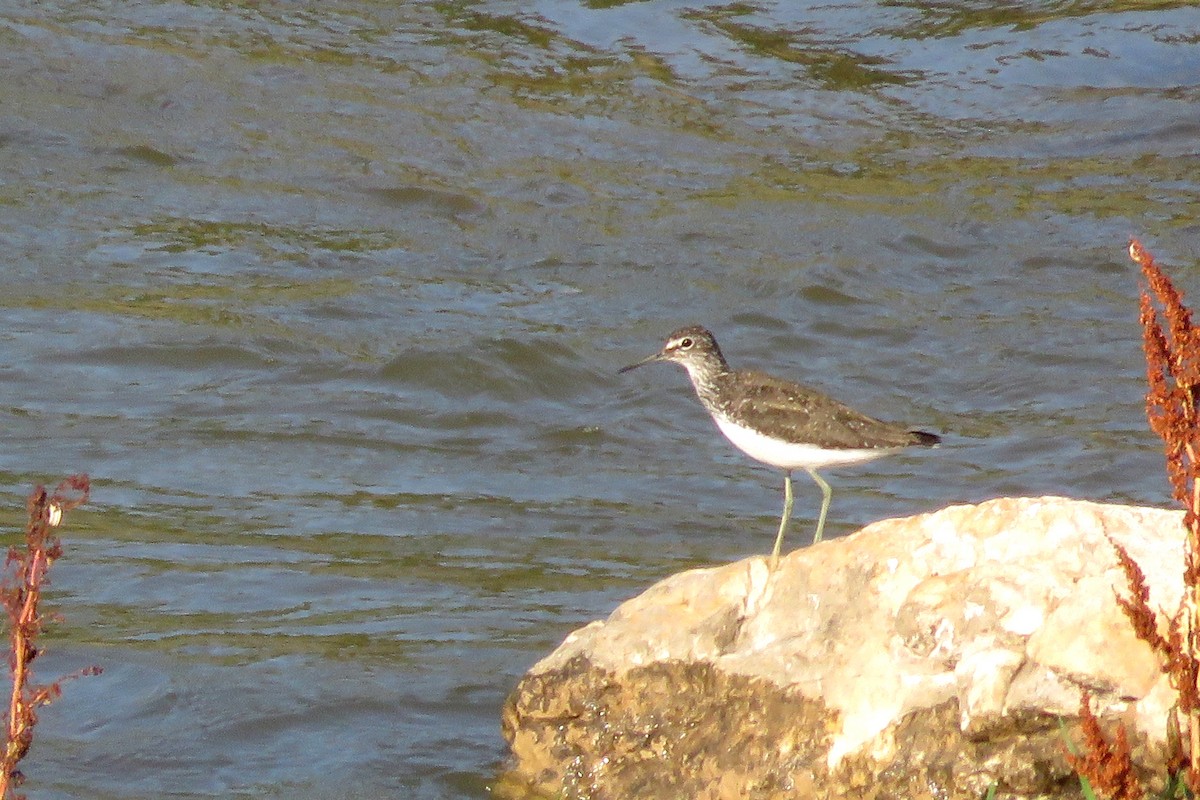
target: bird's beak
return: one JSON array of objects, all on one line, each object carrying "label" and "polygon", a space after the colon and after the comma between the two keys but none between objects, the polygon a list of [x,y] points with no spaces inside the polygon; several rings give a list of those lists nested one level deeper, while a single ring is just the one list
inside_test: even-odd
[{"label": "bird's beak", "polygon": [[664,356],[661,352],[650,356],[640,361],[621,368],[618,370],[618,374],[622,374],[644,365],[657,361],[664,360]]}]

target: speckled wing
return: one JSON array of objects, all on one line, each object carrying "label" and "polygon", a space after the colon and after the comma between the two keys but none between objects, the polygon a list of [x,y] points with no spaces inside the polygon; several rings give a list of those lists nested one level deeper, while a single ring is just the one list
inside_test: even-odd
[{"label": "speckled wing", "polygon": [[828,449],[888,449],[920,444],[936,444],[936,437],[911,431],[903,427],[874,419],[807,387],[760,373],[738,373],[734,377],[745,390],[736,394],[741,397],[726,409],[727,413],[767,435],[797,443],[805,443]]}]

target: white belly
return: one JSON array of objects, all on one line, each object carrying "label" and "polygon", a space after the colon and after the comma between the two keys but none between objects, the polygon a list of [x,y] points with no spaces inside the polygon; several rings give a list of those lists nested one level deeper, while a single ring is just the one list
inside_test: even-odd
[{"label": "white belly", "polygon": [[723,434],[737,447],[756,460],[787,470],[800,469],[817,469],[825,467],[856,464],[879,458],[900,448],[825,449],[813,445],[784,443],[765,436],[751,429],[719,417],[713,418]]}]

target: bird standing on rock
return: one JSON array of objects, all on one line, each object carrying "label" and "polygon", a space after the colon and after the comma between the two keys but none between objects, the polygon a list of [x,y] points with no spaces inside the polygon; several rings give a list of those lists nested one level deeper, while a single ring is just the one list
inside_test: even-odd
[{"label": "bird standing on rock", "polygon": [[731,370],[712,333],[701,326],[687,326],[672,333],[659,353],[620,369],[621,374],[655,361],[671,361],[686,368],[698,398],[727,439],[753,459],[782,469],[785,474],[785,505],[769,566],[775,569],[793,506],[791,475],[795,469],[804,469],[821,489],[823,498],[813,542],[820,543],[832,493],[831,487],[815,470],[867,462],[911,446],[933,447],[941,441],[939,436],[874,419],[805,386],[756,371]]}]

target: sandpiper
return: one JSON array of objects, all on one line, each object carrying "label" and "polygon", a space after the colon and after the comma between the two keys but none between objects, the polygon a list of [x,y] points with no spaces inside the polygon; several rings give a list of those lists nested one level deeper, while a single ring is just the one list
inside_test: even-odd
[{"label": "sandpiper", "polygon": [[821,468],[863,463],[911,446],[934,446],[941,440],[937,435],[876,420],[810,388],[757,371],[735,371],[730,368],[711,332],[700,326],[688,326],[673,332],[660,352],[619,370],[623,373],[654,361],[672,361],[686,368],[698,398],[727,439],[751,457],[785,471],[784,510],[770,561],[772,571],[777,565],[783,538],[792,512],[793,500],[791,476],[794,469],[804,469],[821,489],[823,498],[813,543],[821,541],[832,492],[828,483],[815,471]]}]

